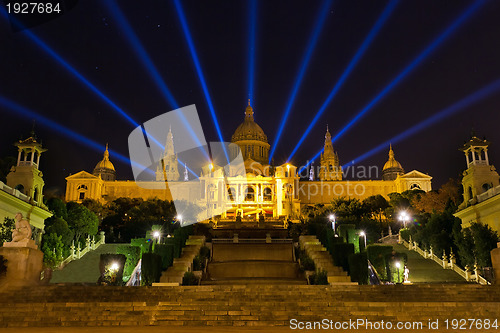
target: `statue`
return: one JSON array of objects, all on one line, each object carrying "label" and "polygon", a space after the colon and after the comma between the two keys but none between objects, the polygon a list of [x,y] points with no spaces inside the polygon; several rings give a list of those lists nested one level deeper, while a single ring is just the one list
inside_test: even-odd
[{"label": "statue", "polygon": [[16,214],[15,219],[15,229],[12,230],[12,242],[18,242],[22,241],[26,239],[31,239],[32,232],[31,227],[28,221],[24,219],[22,213],[21,214],[20,212]]},{"label": "statue", "polygon": [[409,270],[407,266],[405,264],[404,269],[404,283],[408,283],[410,282],[409,279]]}]

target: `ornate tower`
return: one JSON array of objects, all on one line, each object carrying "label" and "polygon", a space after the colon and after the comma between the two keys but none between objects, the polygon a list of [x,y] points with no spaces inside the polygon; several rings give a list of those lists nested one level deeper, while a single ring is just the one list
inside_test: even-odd
[{"label": "ornate tower", "polygon": [[173,135],[170,127],[168,132],[163,157],[161,158],[157,167],[156,176],[156,181],[178,181],[180,177],[178,169],[178,165],[177,156],[174,149]]},{"label": "ornate tower", "polygon": [[33,131],[27,140],[21,140],[14,144],[14,145],[18,147],[18,157],[16,166],[12,167],[11,171],[7,176],[7,185],[18,190],[29,197],[41,206],[43,203],[43,193],[42,195],[44,184],[43,175],[39,168],[40,159],[41,153],[47,151],[47,149],[42,148],[42,144],[38,142]]},{"label": "ornate tower", "polygon": [[464,204],[467,205],[475,200],[476,196],[487,191],[491,188],[499,185],[499,175],[496,171],[495,167],[489,163],[488,152],[487,152],[490,142],[480,139],[474,136],[459,150],[463,151],[466,157],[467,167],[463,174],[462,182],[464,190]]},{"label": "ornate tower", "polygon": [[[232,137],[231,142],[236,144],[240,147],[244,160],[251,159],[265,165],[268,165],[269,155],[269,150],[270,146],[267,137],[262,129],[254,120],[254,113],[249,100],[248,105],[245,111],[245,118],[243,123],[238,126]],[[231,156],[231,160],[235,158],[238,152],[236,148],[230,151]]]},{"label": "ornate tower", "polygon": [[107,181],[112,181],[116,180],[116,172],[114,166],[109,159],[108,143],[107,145],[106,143],[106,148],[104,153],[103,155],[103,159],[99,162],[97,164],[93,171],[93,175],[98,176],[100,176],[102,180]]},{"label": "ornate tower", "polygon": [[395,159],[395,155],[391,143],[389,153],[389,158],[387,162],[385,164],[383,168],[382,175],[382,179],[385,180],[394,180],[396,179],[398,175],[402,175],[404,174],[404,170],[399,162]]},{"label": "ornate tower", "polygon": [[322,180],[342,180],[342,170],[340,166],[338,154],[334,151],[331,139],[331,135],[327,125],[327,130],[325,136],[325,141],[323,153],[322,152],[321,157],[319,179]]}]

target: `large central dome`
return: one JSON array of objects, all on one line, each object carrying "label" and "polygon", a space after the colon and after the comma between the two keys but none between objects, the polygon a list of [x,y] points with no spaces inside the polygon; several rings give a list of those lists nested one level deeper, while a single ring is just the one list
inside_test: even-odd
[{"label": "large central dome", "polygon": [[[251,107],[250,100],[245,111],[245,118],[243,123],[239,125],[232,136],[231,141],[232,143],[236,143],[241,149],[244,159],[252,159],[263,164],[268,164],[268,159],[270,144],[269,146],[267,137],[262,129],[254,120],[253,114],[253,108]],[[236,152],[232,152],[233,158],[236,156]]]},{"label": "large central dome", "polygon": [[235,131],[232,137],[231,141],[234,143],[238,141],[245,140],[255,140],[262,141],[268,143],[267,137],[262,129],[254,120],[253,113],[253,109],[249,104],[246,109],[245,114],[245,118],[244,122],[239,125]]}]

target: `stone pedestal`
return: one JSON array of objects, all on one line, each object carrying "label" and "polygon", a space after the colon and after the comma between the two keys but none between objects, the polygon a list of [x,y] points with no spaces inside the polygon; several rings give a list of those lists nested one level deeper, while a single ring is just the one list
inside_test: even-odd
[{"label": "stone pedestal", "polygon": [[495,284],[500,285],[500,243],[498,243],[497,248],[492,250],[491,253],[492,264],[494,272],[495,278]]},{"label": "stone pedestal", "polygon": [[7,261],[7,270],[6,275],[0,278],[0,286],[12,286],[35,285],[40,284],[40,274],[42,270],[43,262],[43,252],[34,248],[28,247],[10,247],[5,245],[10,243],[4,243],[4,247],[0,247],[0,253]]}]

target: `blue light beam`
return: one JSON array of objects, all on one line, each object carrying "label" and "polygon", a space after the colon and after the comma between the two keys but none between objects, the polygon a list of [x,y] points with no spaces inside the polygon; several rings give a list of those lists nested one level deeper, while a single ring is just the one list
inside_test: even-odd
[{"label": "blue light beam", "polygon": [[447,118],[482,100],[494,93],[500,91],[500,79],[498,79],[470,95],[426,119],[420,122],[412,127],[388,140],[356,158],[344,166],[356,164],[388,147],[390,143],[394,144],[399,142]]},{"label": "blue light beam", "polygon": [[[88,80],[51,48],[33,33],[29,29],[25,29],[20,32],[26,35],[30,39],[44,51],[47,53],[70,73],[78,79],[93,92],[122,116],[133,125],[136,127],[140,125],[132,119],[126,112],[117,105]],[[3,16],[7,18],[7,14],[2,6],[0,6],[0,12]],[[20,27],[22,26],[12,18],[12,22]]]},{"label": "blue light beam", "polygon": [[292,151],[287,161],[290,161],[302,144],[319,119],[340,89],[350,74],[364,54],[387,20],[394,10],[399,1],[400,0],[391,0],[388,4],[376,22],[350,62],[324,102],[316,114],[306,130]]},{"label": "blue light beam", "polygon": [[282,118],[274,141],[269,156],[269,162],[270,164],[279,141],[294,101],[306,70],[308,66],[313,52],[315,48],[323,27],[325,21],[332,3],[332,0],[325,0],[322,5],[316,19],[316,24],[313,29],[312,34],[307,45],[305,53],[291,93]]},{"label": "blue light beam", "polygon": [[386,95],[424,60],[456,30],[475,12],[487,1],[485,0],[480,0],[475,2],[471,5],[442,33],[421,53],[401,72],[370,102],[346,125],[333,137],[332,142],[336,141],[356,123]]},{"label": "blue light beam", "polygon": [[[112,16],[116,20],[126,36],[128,36],[127,41],[131,43],[132,48],[151,77],[170,106],[174,109],[178,109],[179,105],[167,85],[165,81],[159,73],[151,58],[132,28],[119,6],[115,1],[104,1],[105,5]],[[190,134],[198,145],[199,148],[203,153],[205,157],[209,162],[210,157],[199,140],[197,135],[193,130],[189,123],[182,113],[179,113],[181,120]],[[161,144],[160,147],[164,147]]]},{"label": "blue light beam", "polygon": [[[175,9],[176,9],[186,41],[200,81],[210,113],[216,129],[220,142],[224,142],[221,131],[214,108],[208,89],[203,73],[190,32],[187,24],[187,20],[179,0],[174,0]],[[226,148],[223,146],[224,153],[228,163],[230,160]]]},{"label": "blue light beam", "polygon": [[248,72],[248,98],[252,101],[254,93],[255,63],[255,54],[256,52],[255,47],[257,19],[257,0],[249,0],[249,40],[248,59],[249,63]]},{"label": "blue light beam", "polygon": [[[106,147],[78,133],[73,131],[66,127],[50,119],[43,116],[36,112],[13,101],[5,97],[0,95],[0,106],[1,106],[14,112],[17,116],[21,116],[30,119],[35,119],[38,123],[51,129],[77,142],[102,153]],[[127,157],[115,151],[108,149],[111,156],[121,162],[128,165],[133,165],[144,170],[148,170],[149,173],[154,173],[153,171],[137,162],[131,160]],[[197,174],[189,168],[187,168],[189,172],[197,178],[199,178]],[[184,164],[180,160],[179,163]]]}]

